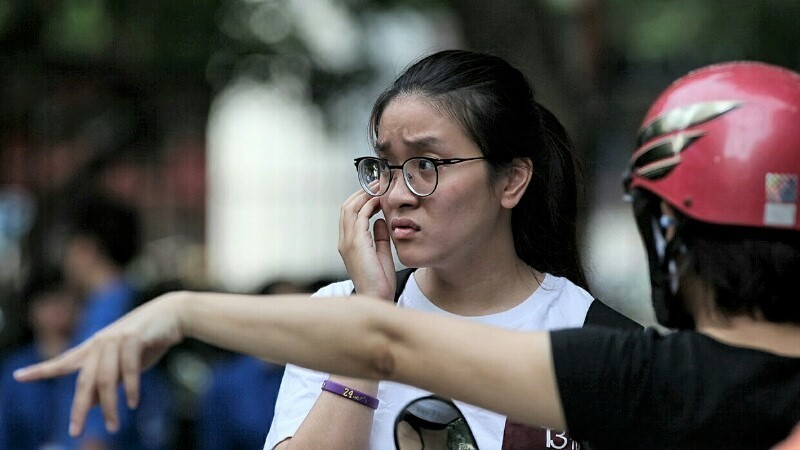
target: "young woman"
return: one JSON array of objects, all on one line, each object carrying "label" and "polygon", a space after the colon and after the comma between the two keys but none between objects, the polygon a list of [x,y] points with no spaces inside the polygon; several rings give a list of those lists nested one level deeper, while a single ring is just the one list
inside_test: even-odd
[{"label": "young woman", "polygon": [[[574,437],[591,441],[593,448],[766,449],[785,438],[800,419],[800,306],[793,291],[800,273],[800,221],[797,214],[800,170],[800,74],[754,62],[714,65],[692,73],[675,83],[655,102],[645,120],[626,184],[650,259],[654,306],[661,321],[682,329],[661,337],[656,331],[626,332],[599,328],[542,332],[521,332],[386,304],[393,289],[393,278],[384,273],[358,272],[356,287],[360,295],[333,299],[272,298],[265,299],[193,293],[171,293],[144,306],[62,356],[15,374],[25,382],[80,370],[78,389],[74,402],[72,432],[79,434],[89,407],[99,400],[111,429],[117,426],[115,385],[122,380],[130,407],[138,403],[138,374],[183,337],[198,338],[229,349],[339,374],[404,383],[499,412],[522,423],[569,430]],[[335,399],[364,409],[370,395],[343,390]]]},{"label": "young woman", "polygon": [[[400,307],[464,317],[487,324],[518,330],[539,330],[582,326],[593,299],[586,286],[576,234],[577,189],[575,160],[572,144],[558,120],[535,100],[530,85],[519,71],[499,57],[465,51],[444,51],[427,56],[409,67],[376,101],[369,124],[376,155],[356,159],[355,164],[362,189],[350,196],[341,209],[339,250],[352,280],[333,284],[316,292],[318,297],[343,296],[373,288],[384,298],[392,299],[395,273],[390,247],[391,239],[401,263],[417,269],[404,285],[397,302]],[[385,450],[393,445],[394,419],[405,404],[429,393],[407,385],[352,379],[292,366],[287,367],[264,449],[372,448]],[[527,448],[546,448],[547,430],[522,430],[503,416],[465,404],[463,410],[481,448],[498,449],[522,437]],[[323,383],[381,399],[376,409],[343,400],[321,388]],[[370,234],[369,219],[382,210],[384,219],[377,219]]]}]

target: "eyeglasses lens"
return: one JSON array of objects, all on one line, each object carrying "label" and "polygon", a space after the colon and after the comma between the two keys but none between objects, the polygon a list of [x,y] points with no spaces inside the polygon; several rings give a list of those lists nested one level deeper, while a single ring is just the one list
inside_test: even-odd
[{"label": "eyeglasses lens", "polygon": [[437,186],[437,171],[435,166],[430,160],[419,158],[412,158],[405,163],[404,170],[404,174],[408,187],[416,194],[420,196],[426,196],[431,194]]},{"label": "eyeglasses lens", "polygon": [[[411,158],[404,163],[403,170],[403,176],[407,186],[413,193],[419,196],[428,196],[436,189],[438,179],[436,166],[432,161],[424,158]],[[391,178],[391,172],[387,163],[383,160],[376,158],[366,158],[359,161],[358,168],[359,181],[363,189],[371,195],[376,196],[384,194],[388,189]]]},{"label": "eyeglasses lens", "polygon": [[385,187],[388,187],[389,175],[388,168],[384,168],[380,160],[371,158],[359,161],[358,170],[359,182],[364,190],[371,195],[380,195],[385,191]]}]

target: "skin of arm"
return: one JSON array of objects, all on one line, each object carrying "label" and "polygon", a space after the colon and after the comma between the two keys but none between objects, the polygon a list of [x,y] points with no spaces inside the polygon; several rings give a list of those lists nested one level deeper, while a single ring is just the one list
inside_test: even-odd
[{"label": "skin of arm", "polygon": [[[389,232],[384,220],[380,219],[373,224],[373,232],[369,233],[369,219],[379,211],[379,200],[369,197],[360,188],[344,202],[341,209],[338,251],[359,292],[365,292],[367,286],[386,303],[391,300],[395,275],[389,240]],[[277,450],[330,448],[355,449],[366,449],[369,445],[374,415],[373,410],[357,403],[346,400],[326,392],[322,392],[294,435],[276,446]],[[331,374],[330,380],[375,397],[378,391],[378,385],[376,381],[347,377]]]},{"label": "skin of arm", "polygon": [[[292,449],[335,448],[352,449],[366,449],[369,445],[374,412],[365,406],[326,392],[321,392],[321,394],[294,435],[274,447],[279,450]],[[343,385],[375,397],[378,390],[378,385],[376,381],[339,376],[332,374],[329,379]]]},{"label": "skin of arm", "polygon": [[220,347],[270,360],[348,376],[376,380],[385,379],[412,385],[504,414],[518,422],[562,430],[566,428],[555,379],[548,332],[520,333],[429,313],[400,309],[368,296],[314,300],[294,295],[259,297],[229,294],[180,292],[167,294],[138,308],[79,346],[56,358],[16,372],[15,377],[20,381],[50,378],[80,370],[72,412],[71,434],[79,435],[89,408],[98,401],[104,412],[108,428],[114,432],[116,424],[116,384],[123,382],[129,407],[135,407],[138,401],[138,381],[141,370],[154,364],[169,348],[184,338],[192,337]]}]

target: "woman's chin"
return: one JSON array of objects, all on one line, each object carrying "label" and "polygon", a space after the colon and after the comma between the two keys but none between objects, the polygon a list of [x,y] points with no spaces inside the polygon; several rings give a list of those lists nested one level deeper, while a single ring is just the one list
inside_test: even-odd
[{"label": "woman's chin", "polygon": [[416,268],[427,267],[430,262],[429,258],[412,251],[405,251],[397,250],[397,257],[401,264],[405,267],[412,268]]}]

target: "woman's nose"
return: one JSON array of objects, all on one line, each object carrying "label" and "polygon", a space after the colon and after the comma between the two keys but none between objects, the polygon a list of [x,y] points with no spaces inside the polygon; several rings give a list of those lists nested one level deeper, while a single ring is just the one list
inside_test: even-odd
[{"label": "woman's nose", "polygon": [[415,204],[418,202],[419,198],[411,191],[406,182],[402,170],[396,170],[396,176],[393,176],[385,194],[384,195],[389,203],[390,206],[397,207],[408,204]]}]

